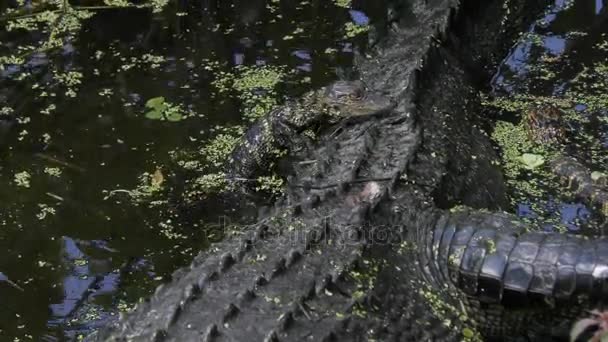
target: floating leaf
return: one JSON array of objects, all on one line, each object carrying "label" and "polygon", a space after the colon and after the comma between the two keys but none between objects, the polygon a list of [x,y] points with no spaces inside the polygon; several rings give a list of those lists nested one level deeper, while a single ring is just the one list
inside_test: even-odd
[{"label": "floating leaf", "polygon": [[541,155],[528,153],[524,153],[521,157],[521,161],[526,169],[532,170],[536,168],[537,168],[545,163],[545,158]]},{"label": "floating leaf", "polygon": [[183,115],[177,112],[171,112],[166,115],[166,119],[169,121],[174,122],[180,121],[183,119]]},{"label": "floating leaf", "polygon": [[152,174],[151,181],[151,185],[158,188],[159,187],[163,184],[164,180],[164,176],[161,169],[159,168],[157,168],[155,172]]},{"label": "floating leaf", "polygon": [[182,120],[186,117],[180,105],[176,105],[169,102],[166,102],[164,97],[156,97],[150,99],[146,102],[145,106],[150,109],[145,115],[146,118],[154,120],[166,120],[172,122],[177,122]]},{"label": "floating leaf", "polygon": [[474,332],[470,329],[465,327],[462,331],[463,336],[467,339],[471,339],[475,336]]},{"label": "floating leaf", "polygon": [[150,111],[145,114],[145,117],[149,119],[156,120],[161,120],[163,117],[163,111],[161,110],[156,109]]},{"label": "floating leaf", "polygon": [[145,105],[148,109],[149,108],[157,110],[161,110],[161,111],[166,107],[165,98],[161,96],[157,97],[155,97],[148,100]]}]

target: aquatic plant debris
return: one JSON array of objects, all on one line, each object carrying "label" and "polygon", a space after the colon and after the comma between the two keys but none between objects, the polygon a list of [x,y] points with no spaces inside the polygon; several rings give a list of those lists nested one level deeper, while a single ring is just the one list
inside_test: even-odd
[{"label": "aquatic plant debris", "polygon": [[[259,2],[220,7],[206,12],[199,3],[155,1],[95,0],[86,2],[87,9],[68,2],[43,0],[12,2],[0,10],[2,24],[12,25],[10,34],[3,25],[0,53],[0,137],[6,156],[0,166],[7,187],[0,195],[5,206],[0,214],[5,241],[24,240],[40,247],[32,251],[19,244],[6,248],[12,257],[4,270],[15,282],[28,289],[33,286],[50,296],[4,296],[7,307],[16,307],[18,315],[8,310],[0,310],[5,325],[0,331],[0,340],[76,339],[99,327],[116,312],[116,306],[131,305],[147,295],[175,269],[220,237],[214,216],[220,212],[206,206],[193,217],[177,214],[176,201],[187,201],[181,192],[184,184],[196,183],[195,189],[207,193],[227,188],[226,177],[219,168],[229,152],[230,139],[240,137],[248,124],[285,101],[336,79],[336,70],[351,68],[354,45],[344,38],[344,25],[354,20],[348,11],[351,1],[342,1],[346,7],[336,7],[333,2],[319,2],[321,11],[314,11],[316,4],[305,0],[286,10],[279,1],[271,1],[255,9]],[[60,260],[63,250],[55,241],[64,234],[84,239],[113,237],[114,255],[78,267],[118,268],[132,256],[145,256],[156,269],[153,279],[136,273],[122,280],[108,276],[100,291],[85,291],[77,301],[82,307],[60,322],[47,313],[49,305],[60,305],[71,289],[65,266]],[[272,174],[246,181],[247,185],[271,193],[283,179]],[[102,307],[90,304],[97,294],[107,304]],[[253,13],[257,17],[241,27],[239,20]],[[205,197],[196,192],[191,197],[200,202]],[[221,44],[197,44],[202,39]],[[94,279],[97,274],[84,274],[79,276]],[[239,212],[232,212],[237,220],[244,216]],[[322,27],[322,34],[311,34]],[[281,40],[287,34],[292,40]],[[173,152],[182,159],[173,159]]]},{"label": "aquatic plant debris", "polygon": [[[599,28],[606,8],[594,12],[594,5],[583,1],[558,1],[547,10],[541,18],[531,25],[501,64],[492,81],[490,99],[484,103],[492,109],[487,113],[499,119],[492,135],[500,150],[513,208],[526,207],[530,210],[518,211],[527,220],[538,222],[546,229],[565,230],[587,234],[595,234],[599,229],[599,222],[591,215],[586,216],[569,213],[567,208],[582,207],[582,212],[588,210],[561,181],[553,175],[545,161],[551,160],[557,156],[566,154],[576,158],[592,171],[591,178],[603,179],[598,173],[608,168],[608,155],[606,130],[608,121],[608,98],[605,91],[608,72],[606,48],[608,40],[605,32]],[[525,114],[531,106],[552,106],[560,110],[560,126],[564,131],[562,144],[530,145],[522,123]],[[572,20],[572,18],[588,18],[584,20]]]},{"label": "aquatic plant debris", "polygon": [[531,170],[535,169],[543,165],[544,165],[545,161],[544,157],[542,155],[529,153],[525,153],[521,156],[521,160],[524,165],[525,168]]},{"label": "aquatic plant debris", "polygon": [[145,105],[149,110],[145,115],[146,118],[154,120],[166,120],[172,122],[177,122],[182,120],[187,117],[182,110],[181,106],[170,103],[166,101],[164,97],[160,96],[161,97],[155,97],[148,100]]}]

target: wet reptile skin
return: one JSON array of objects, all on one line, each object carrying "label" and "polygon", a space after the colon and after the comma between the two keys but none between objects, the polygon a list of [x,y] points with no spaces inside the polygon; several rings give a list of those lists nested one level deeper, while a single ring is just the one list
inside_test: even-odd
[{"label": "wet reptile skin", "polygon": [[345,122],[388,113],[394,107],[394,103],[387,97],[377,92],[368,91],[362,81],[338,81],[326,87],[305,94],[298,101],[291,101],[267,114],[252,125],[231,154],[225,167],[229,179],[250,179],[268,172],[276,158],[279,151],[283,149],[292,150],[305,144],[302,132],[317,125],[328,126],[341,122]]},{"label": "wet reptile skin", "polygon": [[[487,136],[474,124],[481,100],[470,76],[455,56],[456,51],[473,51],[483,56],[504,54],[517,30],[510,33],[502,23],[539,10],[532,2],[467,1],[459,5],[448,0],[397,2],[407,21],[381,44],[376,57],[357,62],[365,84],[397,101],[396,107],[387,115],[370,117],[343,128],[339,133],[321,135],[317,143],[297,156],[307,163],[296,163],[293,178],[287,185],[287,197],[270,216],[226,238],[195,258],[191,265],[174,273],[172,282],[160,287],[151,298],[118,323],[94,337],[101,341],[455,341],[485,337],[493,342],[524,337],[534,341],[562,333],[580,312],[593,307],[608,296],[607,279],[608,260],[606,240],[567,237],[554,233],[527,233],[528,227],[514,216],[484,209],[500,202],[502,179],[495,166],[496,157]],[[460,36],[450,36],[453,27],[461,28]],[[460,203],[474,208],[449,208]],[[499,38],[489,33],[502,32]]]}]

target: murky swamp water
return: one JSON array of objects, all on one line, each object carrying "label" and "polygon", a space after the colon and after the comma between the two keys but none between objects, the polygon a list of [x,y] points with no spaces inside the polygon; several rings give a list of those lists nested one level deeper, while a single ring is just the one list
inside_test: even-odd
[{"label": "murky swamp water", "polygon": [[[195,219],[183,219],[166,196],[173,194],[176,163],[187,169],[197,160],[178,164],[175,155],[197,156],[206,145],[209,156],[222,140],[216,137],[248,123],[252,116],[290,97],[325,84],[350,67],[353,56],[353,44],[366,42],[356,36],[381,12],[382,2],[349,5],[347,1],[218,1],[170,2],[157,14],[148,9],[97,9],[55,49],[29,52],[19,63],[5,63],[0,75],[0,248],[4,253],[0,261],[0,341],[75,339],[108,321],[147,295],[175,269],[187,263],[197,252],[219,237],[222,222],[217,208],[199,207]],[[40,27],[8,30],[10,20],[3,19],[0,35],[0,56],[21,54],[20,47],[47,40],[49,32]],[[46,7],[25,1],[32,13],[42,12]],[[0,9],[19,8],[17,4],[3,3]],[[238,212],[227,219],[239,220]]]},{"label": "murky swamp water", "polygon": [[550,173],[546,164],[535,167],[521,163],[522,152],[543,157],[542,148],[535,151],[516,140],[526,138],[522,134],[521,115],[529,105],[552,104],[564,111],[564,123],[567,136],[565,152],[583,163],[593,171],[608,172],[608,99],[606,89],[608,82],[608,3],[604,0],[575,0],[571,1],[557,0],[525,33],[506,57],[492,80],[489,115],[499,122],[493,136],[501,148],[505,171],[510,186],[513,209],[520,217],[538,223],[543,229],[592,235],[605,234],[601,218],[593,210],[566,191]]},{"label": "murky swamp water", "polygon": [[[364,44],[365,34],[353,39],[383,12],[383,1],[310,1],[208,1],[170,3],[157,13],[147,9],[99,9],[56,48],[30,53],[20,62],[1,60],[0,87],[0,249],[6,252],[0,263],[0,340],[71,340],[98,327],[152,292],[153,288],[222,234],[220,216],[228,214],[227,220],[238,220],[241,213],[226,213],[215,207],[201,206],[192,218],[184,218],[168,198],[182,191],[174,180],[181,173],[205,170],[214,159],[252,118],[288,97],[295,96],[345,74],[351,64],[354,44]],[[572,153],[594,170],[605,171],[608,160],[608,101],[605,90],[608,83],[608,8],[602,0],[559,1],[525,33],[504,61],[493,80],[489,106],[492,117],[504,121],[508,132],[518,129],[520,109],[535,101],[558,103],[566,113]],[[543,166],[529,171],[516,160],[523,151],[517,146],[509,150],[508,139],[498,139],[512,192],[513,210],[523,217],[541,222],[547,228],[575,232],[590,230],[597,235],[598,222],[584,203],[574,200],[544,173]],[[7,31],[10,21],[3,18],[0,34],[0,56],[19,55],[23,46],[48,39],[48,32],[39,27]],[[1,2],[0,10],[18,6]]]}]

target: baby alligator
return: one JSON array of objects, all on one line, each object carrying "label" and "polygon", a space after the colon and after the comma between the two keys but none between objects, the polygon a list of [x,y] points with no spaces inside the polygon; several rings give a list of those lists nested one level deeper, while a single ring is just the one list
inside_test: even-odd
[{"label": "baby alligator", "polygon": [[326,87],[309,92],[297,101],[291,101],[258,120],[245,134],[242,140],[232,152],[227,163],[226,168],[230,180],[246,180],[254,178],[269,170],[281,150],[292,150],[301,146],[305,143],[304,131],[318,127],[332,125],[338,123],[345,124],[372,116],[390,112],[395,105],[388,97],[376,92],[369,92],[361,81],[338,81]]},{"label": "baby alligator", "polygon": [[[591,172],[574,158],[559,153],[550,160],[550,166],[552,170],[557,176],[566,181],[568,186],[574,191],[576,195],[587,200],[592,204],[600,208],[604,217],[608,212],[608,192],[605,186],[606,177]],[[538,144],[548,145],[556,150],[564,143],[566,136],[564,126],[564,114],[558,107],[551,105],[545,105],[532,107],[526,111],[523,118],[528,137],[532,141]]]},{"label": "baby alligator", "polygon": [[560,109],[552,105],[530,107],[526,112],[524,118],[524,123],[529,139],[540,144],[560,144],[565,138],[565,133],[563,119],[563,114]]}]

